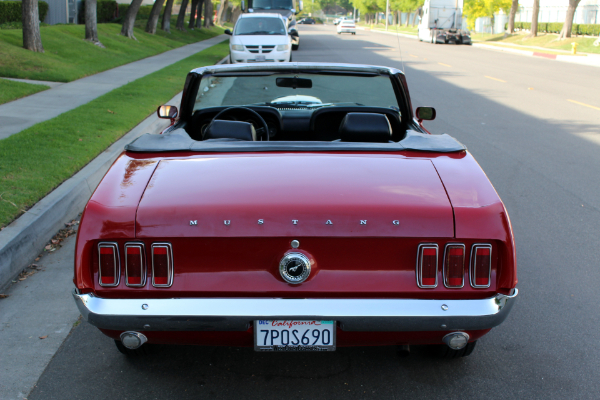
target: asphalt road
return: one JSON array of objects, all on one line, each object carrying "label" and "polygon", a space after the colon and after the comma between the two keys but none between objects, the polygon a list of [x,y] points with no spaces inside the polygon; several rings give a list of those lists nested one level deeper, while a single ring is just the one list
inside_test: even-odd
[{"label": "asphalt road", "polygon": [[132,360],[119,354],[111,341],[85,322],[73,330],[46,370],[28,399],[190,399],[194,398],[331,399],[471,398],[596,399],[600,396],[600,264],[600,174],[600,108],[598,68],[502,53],[466,46],[436,45],[375,33],[359,31],[356,36],[336,34],[333,26],[301,26],[301,49],[294,53],[294,61],[326,61],[367,63],[405,68],[414,106],[424,105],[436,107],[439,118],[425,125],[434,133],[449,133],[468,146],[489,177],[508,208],[515,232],[519,267],[519,298],[508,319],[481,340],[471,357],[448,362],[432,358],[421,348],[415,348],[409,358],[399,358],[390,347],[341,348],[331,354],[261,354],[249,349],[199,347],[163,347],[149,357]]}]

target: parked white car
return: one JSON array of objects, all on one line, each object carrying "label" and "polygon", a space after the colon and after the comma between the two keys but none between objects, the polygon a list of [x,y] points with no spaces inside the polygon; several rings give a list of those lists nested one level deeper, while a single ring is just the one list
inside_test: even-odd
[{"label": "parked white car", "polygon": [[355,21],[353,20],[343,20],[338,24],[337,28],[337,32],[338,34],[345,33],[350,33],[354,35],[356,34],[356,30]]},{"label": "parked white car", "polygon": [[294,34],[295,29],[291,28],[289,32],[286,29],[285,21],[280,14],[254,13],[248,13],[240,16],[234,27],[233,32],[228,29],[224,33],[231,35],[230,42],[230,60],[231,64],[238,63],[271,62],[287,62],[292,61],[291,51],[292,49],[292,41],[291,34]]}]

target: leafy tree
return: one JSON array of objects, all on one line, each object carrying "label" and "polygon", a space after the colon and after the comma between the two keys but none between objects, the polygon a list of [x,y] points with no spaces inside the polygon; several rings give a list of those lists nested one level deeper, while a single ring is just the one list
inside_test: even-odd
[{"label": "leafy tree", "polygon": [[198,6],[199,1],[197,0],[192,0],[190,17],[189,21],[188,28],[193,30],[195,26],[196,20],[196,14]]},{"label": "leafy tree", "polygon": [[44,53],[44,49],[42,44],[39,26],[39,15],[38,0],[22,0],[22,14],[23,36],[23,48],[36,52]]},{"label": "leafy tree", "polygon": [[167,0],[167,4],[166,4],[164,13],[162,19],[162,23],[161,27],[163,31],[170,33],[170,21],[172,13],[172,8],[174,1],[175,0]]},{"label": "leafy tree", "polygon": [[85,5],[85,40],[91,41],[93,43],[101,45],[98,39],[97,30],[97,0],[86,0]]},{"label": "leafy tree", "polygon": [[176,29],[183,31],[184,30],[185,16],[188,4],[188,0],[183,0],[181,4],[181,6],[176,24]]},{"label": "leafy tree", "polygon": [[538,24],[539,8],[540,8],[539,4],[539,0],[534,0],[533,7],[532,18],[530,35],[529,33],[528,37],[535,37],[537,36]]},{"label": "leafy tree", "polygon": [[581,0],[569,0],[569,5],[567,11],[565,22],[558,39],[563,39],[571,37],[573,21],[575,11],[577,7]]},{"label": "leafy tree", "polygon": [[512,0],[512,3],[509,15],[508,28],[508,33],[511,33],[510,34],[514,33],[514,25],[516,13],[518,10],[518,0]]},{"label": "leafy tree", "polygon": [[494,14],[501,10],[507,13],[511,7],[512,3],[512,0],[466,0],[464,4],[463,13],[467,18],[467,22],[469,29],[474,29],[475,21],[477,18],[484,17],[492,17],[492,26],[494,21]]}]

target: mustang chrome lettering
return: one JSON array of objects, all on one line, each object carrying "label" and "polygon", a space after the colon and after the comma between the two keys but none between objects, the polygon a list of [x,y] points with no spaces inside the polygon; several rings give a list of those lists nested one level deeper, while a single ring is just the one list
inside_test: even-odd
[{"label": "mustang chrome lettering", "polygon": [[399,220],[395,220],[391,222],[394,224],[395,225],[399,225]]},{"label": "mustang chrome lettering", "polygon": [[265,222],[264,221],[263,219],[259,219],[258,222],[259,225],[261,225]]},{"label": "mustang chrome lettering", "polygon": [[190,226],[195,225],[197,225],[197,220],[190,220]]},{"label": "mustang chrome lettering", "polygon": [[224,224],[226,225],[230,225],[231,221],[229,220],[224,220]]},{"label": "mustang chrome lettering", "polygon": [[367,220],[360,220],[360,224],[362,225],[366,225],[367,224]]},{"label": "mustang chrome lettering", "polygon": [[331,220],[327,220],[326,225],[332,225],[332,221]]},{"label": "mustang chrome lettering", "polygon": [[298,220],[292,220],[292,223],[295,225],[297,225]]}]

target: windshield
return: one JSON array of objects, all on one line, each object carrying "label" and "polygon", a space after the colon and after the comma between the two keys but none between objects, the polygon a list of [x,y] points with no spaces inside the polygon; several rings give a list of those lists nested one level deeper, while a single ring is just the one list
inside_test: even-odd
[{"label": "windshield", "polygon": [[289,10],[293,9],[293,4],[292,0],[254,0],[252,3],[252,9],[264,9],[268,10],[273,9],[284,9]]},{"label": "windshield", "polygon": [[285,27],[281,19],[272,17],[250,17],[248,18],[240,18],[235,27],[234,35],[286,35]]},{"label": "windshield", "polygon": [[203,108],[219,106],[250,105],[265,105],[280,108],[292,107],[299,108],[315,108],[335,106],[359,106],[382,107],[399,110],[399,104],[392,85],[391,80],[388,76],[355,76],[343,74],[337,75],[326,75],[299,73],[294,74],[286,73],[264,75],[262,76],[250,75],[231,77],[207,76],[202,79],[194,107],[194,111]]}]

